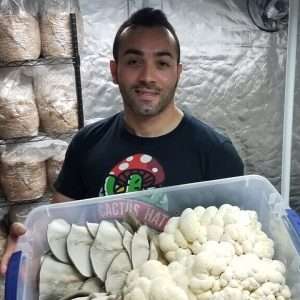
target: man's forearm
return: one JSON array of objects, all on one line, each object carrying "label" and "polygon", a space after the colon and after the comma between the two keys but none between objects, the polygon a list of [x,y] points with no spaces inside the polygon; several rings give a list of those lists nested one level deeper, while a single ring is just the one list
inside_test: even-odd
[{"label": "man's forearm", "polygon": [[58,192],[55,192],[55,193],[52,199],[51,198],[51,203],[59,203],[71,201],[75,200],[62,194]]}]

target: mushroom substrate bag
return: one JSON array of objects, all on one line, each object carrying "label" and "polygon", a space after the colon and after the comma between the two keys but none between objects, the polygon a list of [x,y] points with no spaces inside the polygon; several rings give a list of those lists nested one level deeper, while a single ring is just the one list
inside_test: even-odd
[{"label": "mushroom substrate bag", "polygon": [[42,137],[38,137],[33,139],[28,143],[12,145],[8,146],[1,156],[0,171],[0,180],[6,200],[13,202],[20,202],[37,199],[43,196],[47,189],[47,180],[46,161],[59,153],[58,149],[63,149],[66,143],[56,140],[47,139],[43,140],[38,140]]},{"label": "mushroom substrate bag", "polygon": [[34,83],[34,87],[39,114],[42,128],[47,134],[52,135],[66,133],[78,128],[78,123],[77,102],[75,80],[73,67],[69,65],[67,66],[40,66],[35,68]]},{"label": "mushroom substrate bag", "polygon": [[44,57],[73,57],[73,51],[70,13],[75,13],[77,22],[77,32],[80,40],[83,35],[81,34],[82,30],[82,24],[80,12],[79,7],[79,2],[72,0],[67,1],[45,0],[42,5],[41,11],[40,22],[42,53]]},{"label": "mushroom substrate bag", "polygon": [[22,203],[18,203],[14,205],[10,205],[9,208],[8,215],[8,219],[10,223],[17,222],[23,223],[24,224],[29,214],[33,209],[45,204],[45,202],[37,201],[32,202],[30,201],[25,201]]},{"label": "mushroom substrate bag", "polygon": [[4,139],[28,136],[35,136],[38,134],[39,122],[39,118],[33,91],[32,79],[22,73],[22,69],[14,69],[0,75],[0,138]]},{"label": "mushroom substrate bag", "polygon": [[19,144],[11,149],[4,152],[1,157],[0,178],[3,191],[7,200],[14,202],[20,202],[28,200],[33,200],[42,197],[46,190],[47,185],[45,161],[43,157],[36,149],[36,144],[34,143],[23,144]]},{"label": "mushroom substrate bag", "polygon": [[39,24],[36,15],[36,10],[28,5],[22,0],[17,1],[5,0],[1,0],[0,5],[0,61],[8,62],[15,61],[32,59],[36,59],[40,56],[41,46]]},{"label": "mushroom substrate bag", "polygon": [[59,174],[63,164],[65,157],[66,151],[68,146],[68,142],[62,141],[57,140],[54,144],[53,151],[53,155],[47,160],[46,164],[47,172],[48,186],[53,190],[54,190],[53,186]]}]

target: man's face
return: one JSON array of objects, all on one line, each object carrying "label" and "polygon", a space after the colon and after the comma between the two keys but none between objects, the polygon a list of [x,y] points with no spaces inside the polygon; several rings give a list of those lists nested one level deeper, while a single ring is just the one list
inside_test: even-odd
[{"label": "man's face", "polygon": [[174,97],[175,91],[182,67],[177,62],[178,55],[176,49],[175,39],[167,30],[162,27],[155,27],[149,28],[145,27],[127,28],[122,34],[118,58],[118,62],[111,62],[111,70],[114,82],[118,84],[123,99],[125,110],[129,110],[137,116],[154,116],[160,113],[174,101]]}]

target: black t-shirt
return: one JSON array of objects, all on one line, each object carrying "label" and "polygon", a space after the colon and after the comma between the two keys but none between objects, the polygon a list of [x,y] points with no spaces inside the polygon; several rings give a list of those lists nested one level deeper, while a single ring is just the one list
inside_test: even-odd
[{"label": "black t-shirt", "polygon": [[55,184],[56,190],[66,196],[76,199],[88,198],[151,188],[189,183],[243,175],[243,164],[231,141],[194,117],[185,113],[179,125],[170,133],[157,137],[152,138],[135,136],[126,129],[123,118],[123,112],[85,127],[76,134],[69,146],[62,170]]}]

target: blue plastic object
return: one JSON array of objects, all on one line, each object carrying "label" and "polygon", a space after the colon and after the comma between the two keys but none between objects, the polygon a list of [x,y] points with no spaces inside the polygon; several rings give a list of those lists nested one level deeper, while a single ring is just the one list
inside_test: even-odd
[{"label": "blue plastic object", "polygon": [[287,215],[289,220],[298,236],[300,239],[300,217],[298,213],[292,209],[287,209]]},{"label": "blue plastic object", "polygon": [[12,256],[9,261],[6,274],[5,281],[5,300],[15,300],[17,299],[17,295],[18,289],[20,289],[22,285],[18,284],[20,267],[21,263],[22,251],[16,251]]}]

